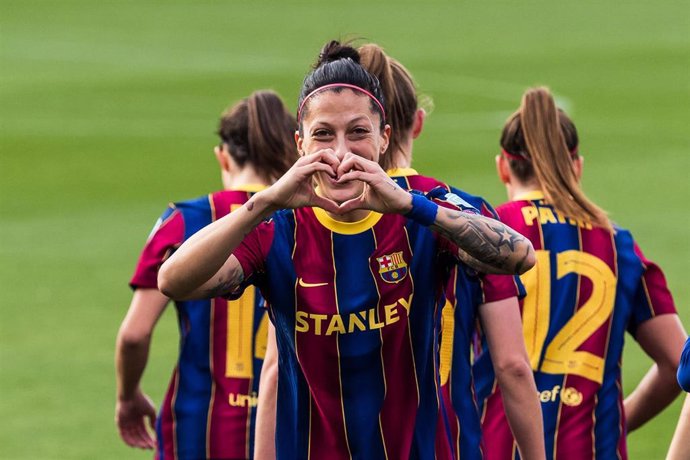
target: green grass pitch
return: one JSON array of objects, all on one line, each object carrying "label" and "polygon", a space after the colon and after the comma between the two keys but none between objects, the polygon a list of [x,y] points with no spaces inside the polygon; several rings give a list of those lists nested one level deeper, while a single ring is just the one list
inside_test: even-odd
[{"label": "green grass pitch", "polygon": [[[216,119],[225,106],[257,88],[274,88],[293,107],[301,81],[323,42],[334,37],[359,37],[380,43],[414,72],[422,92],[432,97],[435,106],[415,150],[417,169],[500,203],[505,193],[495,176],[493,161],[503,120],[518,106],[522,90],[533,84],[548,84],[578,124],[585,163],[584,189],[620,223],[632,230],[649,257],[663,265],[685,324],[690,326],[688,276],[688,192],[690,104],[690,15],[684,1],[477,2],[389,1],[314,2],[17,0],[0,2],[0,321],[0,459],[92,459],[149,458],[151,454],[129,449],[119,441],[113,422],[114,393],[113,348],[116,331],[132,296],[126,286],[137,256],[152,225],[168,201],[195,197],[221,186],[212,151]],[[144,388],[159,404],[177,353],[177,330],[171,308],[157,328]],[[663,459],[675,425],[680,401],[628,439],[632,459]],[[629,393],[651,363],[630,339],[624,359],[624,387]]]}]

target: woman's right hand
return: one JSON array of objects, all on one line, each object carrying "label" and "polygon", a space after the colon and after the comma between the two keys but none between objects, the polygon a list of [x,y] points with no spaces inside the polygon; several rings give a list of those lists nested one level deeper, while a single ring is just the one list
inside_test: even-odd
[{"label": "woman's right hand", "polygon": [[332,149],[323,149],[311,154],[300,157],[290,169],[275,183],[262,193],[274,210],[281,209],[294,209],[304,207],[319,207],[330,212],[337,213],[339,208],[335,202],[315,194],[313,176],[320,172],[335,178],[340,162]]}]

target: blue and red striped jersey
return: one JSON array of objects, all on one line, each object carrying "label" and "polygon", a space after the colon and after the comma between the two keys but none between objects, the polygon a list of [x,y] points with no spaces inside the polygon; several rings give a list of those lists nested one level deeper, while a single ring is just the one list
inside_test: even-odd
[{"label": "blue and red striped jersey", "polygon": [[[542,405],[547,457],[551,459],[581,460],[627,458],[621,375],[622,351],[626,329],[633,335],[641,323],[658,315],[677,313],[660,267],[646,259],[627,230],[618,227],[612,232],[564,216],[545,203],[542,192],[532,192],[497,208],[501,220],[529,238],[537,252],[537,265],[521,277],[528,293],[521,303],[524,338]],[[488,352],[484,350],[478,357],[474,366],[475,382],[481,409],[487,459],[518,459],[516,446],[505,417],[499,390],[496,386]]]},{"label": "blue and red striped jersey", "polygon": [[[175,302],[180,334],[179,358],[156,422],[157,442],[156,459],[220,458],[247,459],[252,457],[259,376],[266,348],[268,320],[261,295],[251,287],[238,300],[230,301],[221,298]],[[145,246],[130,284],[134,288],[157,288],[157,273],[164,260],[187,239],[202,228],[246,202],[257,187],[248,187],[247,190],[222,191],[192,200],[171,204],[160,218]]]},{"label": "blue and red striped jersey", "polygon": [[[436,323],[441,335],[437,339],[438,353],[438,367],[442,405],[437,426],[436,458],[482,459],[482,439],[480,418],[472,378],[472,349],[480,305],[524,294],[519,278],[513,276],[480,274],[463,263],[452,266],[440,307],[441,319]],[[396,169],[388,172],[401,187],[426,192],[437,187],[443,187],[464,201],[465,208],[471,206],[484,216],[497,219],[497,214],[490,204],[481,197],[439,182],[435,179],[420,175],[413,169]]]},{"label": "blue and red striped jersey", "polygon": [[235,252],[248,281],[260,287],[268,302],[275,327],[279,354],[278,402],[276,429],[276,450],[279,459],[328,458],[434,458],[434,445],[438,407],[438,395],[434,353],[435,318],[443,282],[445,254],[456,255],[457,247],[425,227],[400,215],[369,213],[365,219],[352,223],[336,221],[318,207],[281,211],[252,231]]}]

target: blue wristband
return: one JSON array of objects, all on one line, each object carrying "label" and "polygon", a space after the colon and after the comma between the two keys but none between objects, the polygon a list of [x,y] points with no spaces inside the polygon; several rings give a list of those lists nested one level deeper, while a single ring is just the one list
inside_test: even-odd
[{"label": "blue wristband", "polygon": [[428,199],[424,196],[415,193],[411,193],[412,197],[412,209],[403,215],[425,226],[429,226],[434,224],[438,210],[438,205]]}]

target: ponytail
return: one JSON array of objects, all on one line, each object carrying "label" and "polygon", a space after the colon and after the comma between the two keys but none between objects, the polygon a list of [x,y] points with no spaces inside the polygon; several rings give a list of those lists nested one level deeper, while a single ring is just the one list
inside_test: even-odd
[{"label": "ponytail", "polygon": [[218,133],[224,143],[228,144],[228,149],[231,156],[240,168],[250,165],[255,169],[258,175],[268,183],[272,183],[283,175],[298,158],[294,142],[294,133],[297,128],[295,118],[290,114],[277,94],[272,91],[263,90],[255,92],[226,111],[221,118]]},{"label": "ponytail", "polygon": [[504,150],[513,158],[509,160],[511,168],[522,182],[535,177],[543,191],[547,202],[568,217],[608,229],[612,228],[606,212],[589,200],[581,189],[573,167],[573,158],[577,158],[577,133],[574,125],[566,115],[557,109],[553,97],[547,88],[540,87],[528,90],[523,96],[520,108],[507,122],[502,135],[501,144]]},{"label": "ponytail", "polygon": [[365,44],[358,49],[362,66],[379,80],[386,104],[385,107],[388,121],[392,129],[389,145],[387,150],[380,160],[380,164],[384,170],[392,169],[408,162],[409,152],[405,151],[407,139],[414,123],[414,119],[418,106],[418,101],[416,91],[416,85],[410,73],[401,63],[385,54],[383,48],[375,44]]}]

